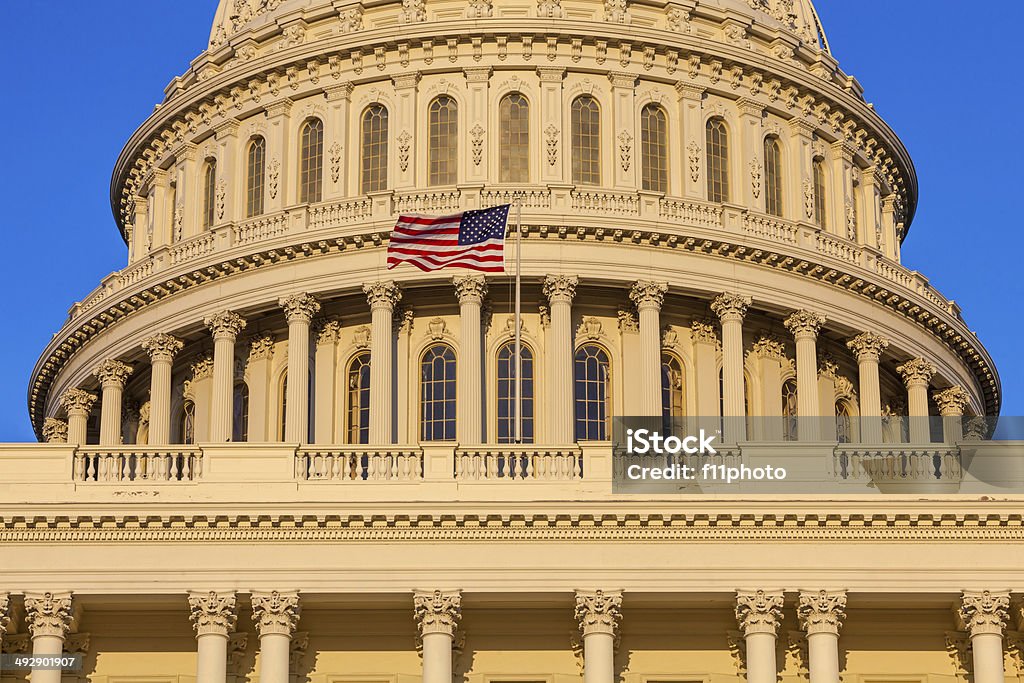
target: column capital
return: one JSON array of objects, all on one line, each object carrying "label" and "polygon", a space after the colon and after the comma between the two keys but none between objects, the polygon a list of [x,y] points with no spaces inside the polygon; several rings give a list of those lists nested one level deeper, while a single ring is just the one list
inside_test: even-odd
[{"label": "column capital", "polygon": [[722,322],[736,321],[742,322],[746,314],[749,307],[752,303],[752,298],[743,296],[733,293],[726,292],[719,295],[711,302],[710,307],[713,312],[719,317]]},{"label": "column capital", "polygon": [[919,357],[908,361],[897,367],[897,371],[901,376],[907,388],[918,385],[928,386],[932,377],[937,371],[934,365],[924,359]]},{"label": "column capital", "polygon": [[71,630],[74,623],[73,600],[71,592],[45,592],[43,593],[26,593],[24,598],[25,612],[25,620],[30,634],[33,639],[44,636],[56,637],[64,639]]},{"label": "column capital", "polygon": [[652,308],[660,310],[664,302],[665,296],[668,290],[668,284],[649,281],[639,281],[633,284],[629,295],[632,302],[636,305],[638,310],[648,308]]},{"label": "column capital", "polygon": [[456,291],[456,295],[460,304],[467,303],[482,303],[488,291],[488,285],[485,277],[476,275],[461,275],[453,277],[452,282]]},{"label": "column capital", "polygon": [[735,614],[737,620],[745,636],[755,633],[767,633],[775,635],[783,617],[784,596],[782,591],[772,591],[759,590],[755,591],[737,591]]},{"label": "column capital", "polygon": [[315,336],[317,346],[333,344],[337,342],[341,329],[341,321],[334,319],[322,321],[317,327]]},{"label": "column capital", "polygon": [[11,623],[10,596],[8,593],[0,593],[0,638],[6,635]]},{"label": "column capital", "polygon": [[209,353],[204,353],[195,360],[191,366],[192,377],[193,381],[208,378],[213,376],[214,365],[214,361],[212,357]]},{"label": "column capital", "polygon": [[1009,607],[1010,595],[1009,591],[1001,592],[995,592],[987,591],[963,591],[961,602],[957,614],[971,637],[982,634],[994,634],[1002,636],[1009,618]]},{"label": "column capital", "polygon": [[78,388],[71,388],[65,392],[61,399],[61,402],[65,410],[69,415],[75,412],[82,412],[88,415],[91,411],[98,398],[95,394],[83,390]]},{"label": "column capital", "polygon": [[934,393],[933,398],[939,406],[940,415],[944,417],[963,417],[966,407],[970,401],[970,394],[962,385],[955,385],[947,389]]},{"label": "column capital", "polygon": [[718,344],[719,340],[716,333],[714,325],[708,320],[694,320],[691,325],[691,335],[694,343]]},{"label": "column capital", "polygon": [[163,333],[159,333],[146,339],[141,343],[141,347],[148,353],[152,362],[161,361],[172,362],[175,356],[185,347],[182,341],[171,335]]},{"label": "column capital", "polygon": [[294,321],[303,321],[307,323],[311,322],[321,308],[320,304],[316,298],[309,294],[303,292],[279,299],[279,306],[284,309],[287,322],[290,324]]},{"label": "column capital", "polygon": [[210,635],[220,635],[227,637],[234,629],[237,620],[236,603],[236,595],[232,592],[224,592],[211,591],[207,592],[190,592],[188,599],[190,610],[190,619],[196,632],[197,636]]},{"label": "column capital", "polygon": [[44,440],[48,443],[66,443],[68,436],[68,424],[66,421],[51,417],[44,420],[43,431]]},{"label": "column capital", "polygon": [[274,349],[276,342],[272,334],[263,334],[252,339],[250,343],[250,351],[249,360],[264,359],[270,359],[273,355]]},{"label": "column capital", "polygon": [[364,284],[363,291],[366,294],[371,310],[383,309],[393,312],[394,308],[402,299],[402,291],[398,284],[393,281],[380,281]]},{"label": "column capital", "polygon": [[215,340],[226,340],[235,341],[237,337],[246,327],[246,321],[239,315],[231,311],[225,310],[204,319],[204,324],[212,333]]},{"label": "column capital", "polygon": [[816,339],[821,327],[826,323],[826,318],[818,313],[806,310],[800,310],[789,316],[784,322],[785,327],[792,333],[797,340],[804,339]]},{"label": "column capital", "polygon": [[251,598],[253,620],[260,636],[271,634],[276,634],[292,636],[296,630],[301,611],[298,592],[294,591],[288,592],[273,591],[269,592],[260,592],[252,591]]},{"label": "column capital", "polygon": [[100,380],[102,388],[113,387],[123,389],[133,371],[132,367],[120,361],[112,359],[109,359],[102,362],[98,367],[94,369],[93,374]]},{"label": "column capital", "polygon": [[557,302],[564,303],[571,303],[576,293],[576,288],[579,282],[578,277],[571,275],[547,275],[544,281],[543,288],[544,294],[552,304]]},{"label": "column capital", "polygon": [[561,83],[564,79],[566,71],[565,67],[537,67],[537,73],[540,81],[550,83]]},{"label": "column capital", "polygon": [[771,336],[761,336],[754,344],[752,348],[752,353],[757,356],[764,359],[772,359],[782,361],[786,359],[785,346],[781,340]]},{"label": "column capital", "polygon": [[702,100],[706,90],[705,88],[698,86],[688,81],[676,81],[675,88],[680,99],[698,102]]},{"label": "column capital", "polygon": [[595,591],[577,591],[575,597],[575,616],[578,622],[579,629],[584,637],[599,633],[611,635],[616,635],[621,619],[622,591],[609,591],[597,590]]},{"label": "column capital", "polygon": [[847,342],[847,346],[856,356],[858,362],[873,361],[878,362],[881,355],[889,345],[888,339],[872,332],[864,332]]},{"label": "column capital", "polygon": [[460,620],[462,616],[461,605],[461,591],[415,591],[414,596],[414,617],[416,621],[420,637],[434,633],[442,633],[454,638]]},{"label": "column capital", "polygon": [[817,591],[800,591],[797,612],[801,627],[809,636],[818,633],[828,633],[838,635],[846,616],[847,595],[846,591],[834,591],[821,590]]}]

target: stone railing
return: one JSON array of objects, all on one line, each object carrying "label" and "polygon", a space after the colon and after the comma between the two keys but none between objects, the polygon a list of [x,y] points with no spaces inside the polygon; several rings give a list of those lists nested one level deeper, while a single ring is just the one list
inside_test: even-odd
[{"label": "stone railing", "polygon": [[459,449],[455,454],[455,480],[463,481],[498,480],[569,481],[583,479],[582,458],[580,450],[574,447],[554,449],[503,446],[481,446],[471,448]]},{"label": "stone railing", "polygon": [[361,197],[335,203],[314,205],[310,207],[309,223],[311,229],[317,229],[356,222],[369,219],[372,213],[373,203],[369,198]]},{"label": "stone railing", "polygon": [[82,449],[74,455],[73,478],[76,482],[118,483],[131,482],[153,482],[172,483],[196,481],[202,478],[203,470],[203,453],[198,447],[176,446],[158,450],[149,450],[144,447],[130,447]]},{"label": "stone railing", "polygon": [[288,225],[288,213],[279,213],[248,219],[234,226],[234,240],[236,244],[248,244],[274,238],[285,233]]},{"label": "stone railing", "polygon": [[390,481],[412,481],[421,480],[423,473],[422,453],[417,450],[403,449],[361,449],[357,448],[335,449],[322,449],[311,448],[298,450],[295,460],[296,479],[303,481],[373,482]]},{"label": "stone railing", "polygon": [[659,217],[664,220],[696,225],[711,228],[721,228],[723,211],[720,205],[669,198],[661,198],[659,205]]},{"label": "stone railing", "polygon": [[862,249],[857,244],[824,232],[817,233],[817,250],[820,254],[853,264],[860,264],[862,257]]},{"label": "stone railing", "polygon": [[406,213],[429,212],[441,212],[458,211],[461,207],[461,192],[457,190],[395,194],[394,199],[394,210],[395,214]]},{"label": "stone railing", "polygon": [[797,243],[797,230],[795,225],[783,220],[748,212],[743,215],[743,229],[746,234],[759,238],[793,245]]},{"label": "stone railing", "polygon": [[953,447],[931,448],[844,448],[836,448],[833,462],[834,472],[837,479],[848,481],[870,481],[881,485],[893,483],[930,482],[958,483],[964,476],[959,448]]},{"label": "stone railing", "polygon": [[[481,206],[494,206],[513,203],[517,197],[521,199],[521,205],[524,210],[546,210],[551,208],[551,193],[546,187],[488,187],[481,192]],[[510,221],[515,219],[510,216]]]},{"label": "stone railing", "polygon": [[605,190],[576,189],[571,194],[571,209],[575,212],[581,212],[622,216],[634,216],[639,215],[639,194],[628,192],[620,192]]},{"label": "stone railing", "polygon": [[214,237],[212,233],[205,233],[174,245],[170,249],[168,253],[171,264],[175,265],[187,262],[204,256],[214,251],[215,243]]}]

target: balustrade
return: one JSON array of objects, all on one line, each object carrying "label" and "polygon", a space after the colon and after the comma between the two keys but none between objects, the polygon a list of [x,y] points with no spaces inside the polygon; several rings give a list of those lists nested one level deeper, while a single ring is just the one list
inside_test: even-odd
[{"label": "balustrade", "polygon": [[582,457],[580,451],[573,449],[558,449],[554,450],[494,447],[489,448],[459,449],[455,455],[455,478],[461,481],[502,480],[521,481],[525,480],[542,481],[565,481],[580,480],[583,476]]},{"label": "balustrade", "polygon": [[201,479],[203,471],[203,452],[197,448],[185,446],[158,450],[139,448],[93,449],[82,449],[74,455],[73,480],[80,482],[119,483],[128,482],[189,482]]},{"label": "balustrade", "polygon": [[332,450],[324,449],[301,449],[296,456],[296,478],[303,481],[375,482],[386,481],[419,481],[423,475],[422,454],[418,451],[398,449],[394,450],[358,449]]}]

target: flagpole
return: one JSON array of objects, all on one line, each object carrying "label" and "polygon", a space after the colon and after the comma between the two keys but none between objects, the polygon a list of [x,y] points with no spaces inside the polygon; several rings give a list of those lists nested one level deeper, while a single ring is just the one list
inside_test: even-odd
[{"label": "flagpole", "polygon": [[521,196],[518,192],[515,197],[516,211],[516,249],[515,272],[515,311],[514,320],[515,342],[515,425],[514,440],[516,444],[522,443],[523,437],[522,392],[521,323],[521,239],[522,235],[521,226]]}]

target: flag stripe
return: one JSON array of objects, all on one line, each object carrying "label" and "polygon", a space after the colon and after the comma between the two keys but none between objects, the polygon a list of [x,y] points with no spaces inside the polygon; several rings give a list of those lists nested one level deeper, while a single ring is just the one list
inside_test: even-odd
[{"label": "flag stripe", "polygon": [[434,217],[416,214],[400,215],[392,232],[387,253],[387,268],[391,269],[405,262],[426,272],[448,267],[456,267],[487,272],[504,272],[504,245],[509,207],[503,206],[468,211],[448,216]]}]

